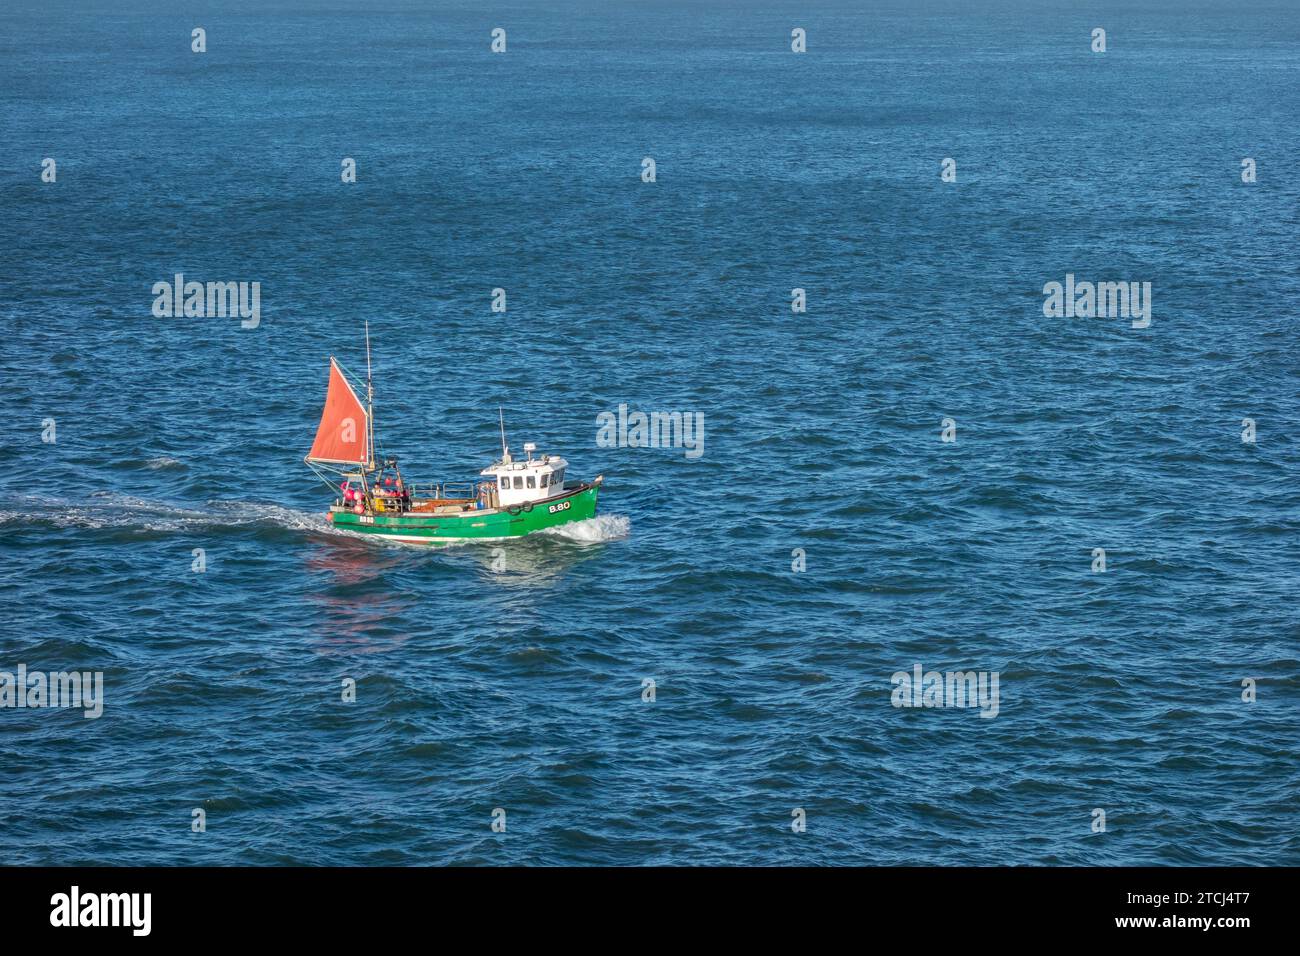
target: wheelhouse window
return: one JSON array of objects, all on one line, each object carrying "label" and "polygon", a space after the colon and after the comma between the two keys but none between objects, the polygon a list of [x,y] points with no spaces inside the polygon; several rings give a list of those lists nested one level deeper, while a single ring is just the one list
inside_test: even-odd
[{"label": "wheelhouse window", "polygon": [[523,488],[523,477],[516,475],[513,479],[513,485],[514,489],[518,490]]},{"label": "wheelhouse window", "polygon": [[532,475],[528,475],[526,479],[526,486],[529,488],[536,488],[536,478]]}]

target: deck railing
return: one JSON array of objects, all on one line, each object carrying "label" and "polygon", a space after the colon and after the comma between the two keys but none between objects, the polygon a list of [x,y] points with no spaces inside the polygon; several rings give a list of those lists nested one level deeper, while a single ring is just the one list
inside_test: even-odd
[{"label": "deck railing", "polygon": [[476,495],[475,484],[471,482],[448,482],[442,483],[412,484],[408,486],[410,494],[413,499],[473,499]]}]

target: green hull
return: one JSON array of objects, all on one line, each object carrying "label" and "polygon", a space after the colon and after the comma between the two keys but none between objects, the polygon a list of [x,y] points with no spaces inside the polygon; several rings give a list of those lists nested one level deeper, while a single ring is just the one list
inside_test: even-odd
[{"label": "green hull", "polygon": [[421,513],[397,515],[359,515],[347,510],[330,511],[327,518],[339,529],[407,543],[444,543],[517,537],[568,523],[593,518],[596,511],[598,484],[591,484],[537,503],[514,514],[508,511],[476,510],[446,514]]}]

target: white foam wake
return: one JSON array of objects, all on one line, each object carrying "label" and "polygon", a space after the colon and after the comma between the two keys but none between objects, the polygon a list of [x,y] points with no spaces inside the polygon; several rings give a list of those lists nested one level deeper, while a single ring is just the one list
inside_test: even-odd
[{"label": "white foam wake", "polygon": [[322,513],[305,512],[271,503],[252,501],[209,501],[205,507],[185,507],[161,501],[153,501],[115,492],[100,492],[76,501],[54,497],[25,495],[16,500],[21,510],[0,512],[0,524],[48,521],[59,527],[96,529],[109,528],[138,529],[157,532],[181,532],[224,526],[278,526],[294,530],[329,532],[333,530]]},{"label": "white foam wake", "polygon": [[582,544],[591,544],[623,539],[630,535],[630,520],[626,515],[607,514],[588,519],[568,523],[544,530],[542,533],[565,538]]},{"label": "white foam wake", "polygon": [[174,458],[163,456],[150,459],[146,462],[146,467],[152,470],[164,469],[181,468],[185,467],[184,463]]}]

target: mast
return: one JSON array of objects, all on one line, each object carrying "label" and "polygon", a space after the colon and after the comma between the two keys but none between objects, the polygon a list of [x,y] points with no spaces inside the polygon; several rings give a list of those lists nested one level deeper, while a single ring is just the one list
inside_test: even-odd
[{"label": "mast", "polygon": [[503,453],[503,461],[507,459],[509,453],[508,452],[504,427],[503,412],[503,407],[499,404],[499,417],[500,429]]},{"label": "mast", "polygon": [[374,456],[374,425],[373,402],[373,390],[371,370],[371,357],[368,318],[365,322],[366,351],[367,361],[367,401],[369,418],[368,443],[367,455],[368,459],[368,466],[372,471],[375,463]]}]

